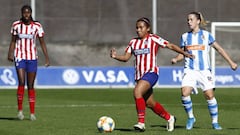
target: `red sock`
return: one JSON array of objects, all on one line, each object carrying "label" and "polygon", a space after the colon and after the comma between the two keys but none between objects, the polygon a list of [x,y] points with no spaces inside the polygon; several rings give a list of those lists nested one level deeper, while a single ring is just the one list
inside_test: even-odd
[{"label": "red sock", "polygon": [[166,120],[169,120],[170,118],[170,114],[165,110],[161,104],[157,102],[155,105],[155,107],[153,109],[154,112]]},{"label": "red sock", "polygon": [[30,113],[33,114],[35,113],[35,90],[33,89],[29,89],[28,92],[29,103],[30,109]]},{"label": "red sock", "polygon": [[137,98],[139,99],[135,99],[137,113],[138,115],[138,122],[144,123],[145,119],[145,114],[146,106],[144,98]]},{"label": "red sock", "polygon": [[24,90],[24,86],[18,86],[17,93],[18,109],[18,111],[22,111],[23,109],[23,104]]}]

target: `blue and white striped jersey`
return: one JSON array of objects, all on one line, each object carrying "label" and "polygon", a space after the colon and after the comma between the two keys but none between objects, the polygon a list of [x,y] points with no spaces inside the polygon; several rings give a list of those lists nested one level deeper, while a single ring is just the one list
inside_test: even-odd
[{"label": "blue and white striped jersey", "polygon": [[184,68],[186,68],[194,70],[208,70],[211,68],[210,65],[210,60],[209,56],[210,46],[215,40],[211,34],[207,31],[203,30],[198,30],[200,31],[196,33],[188,32],[184,33],[181,37],[181,48],[183,48],[189,53],[195,55],[195,59],[193,59],[185,57],[185,64]]}]

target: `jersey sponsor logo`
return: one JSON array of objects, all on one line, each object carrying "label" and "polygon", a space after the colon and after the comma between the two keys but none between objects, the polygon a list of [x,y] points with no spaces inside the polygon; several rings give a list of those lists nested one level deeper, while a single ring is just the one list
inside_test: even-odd
[{"label": "jersey sponsor logo", "polygon": [[34,35],[28,34],[18,34],[18,37],[22,39],[33,39],[34,37]]},{"label": "jersey sponsor logo", "polygon": [[148,54],[150,53],[150,49],[148,48],[142,48],[144,49],[140,49],[134,50],[134,53],[135,55]]},{"label": "jersey sponsor logo", "polygon": [[186,46],[187,50],[205,50],[205,46],[203,45],[190,45]]}]

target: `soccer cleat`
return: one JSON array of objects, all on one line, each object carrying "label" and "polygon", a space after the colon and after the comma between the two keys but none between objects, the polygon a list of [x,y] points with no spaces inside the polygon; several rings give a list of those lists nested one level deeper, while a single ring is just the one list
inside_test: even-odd
[{"label": "soccer cleat", "polygon": [[174,130],[176,121],[176,117],[171,115],[169,121],[168,119],[167,127],[167,131],[171,132],[172,131]]},{"label": "soccer cleat", "polygon": [[222,127],[217,123],[212,123],[212,125],[213,129],[218,130],[222,130]]},{"label": "soccer cleat", "polygon": [[19,111],[17,116],[19,120],[23,120],[24,118],[23,112],[21,111]]},{"label": "soccer cleat", "polygon": [[187,130],[191,130],[192,129],[194,124],[196,121],[196,119],[194,118],[188,118],[187,122],[186,127]]},{"label": "soccer cleat", "polygon": [[31,121],[35,121],[36,119],[35,115],[34,114],[30,114],[30,119]]},{"label": "soccer cleat", "polygon": [[134,129],[137,131],[144,132],[145,130],[145,124],[143,123],[138,122],[138,123],[134,125]]}]

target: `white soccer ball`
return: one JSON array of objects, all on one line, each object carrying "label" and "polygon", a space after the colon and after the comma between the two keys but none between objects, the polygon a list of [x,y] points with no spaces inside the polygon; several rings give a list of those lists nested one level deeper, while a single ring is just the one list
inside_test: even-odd
[{"label": "white soccer ball", "polygon": [[99,118],[97,122],[97,127],[100,132],[112,132],[113,131],[115,127],[115,123],[113,119],[110,117],[107,116],[103,116]]}]

